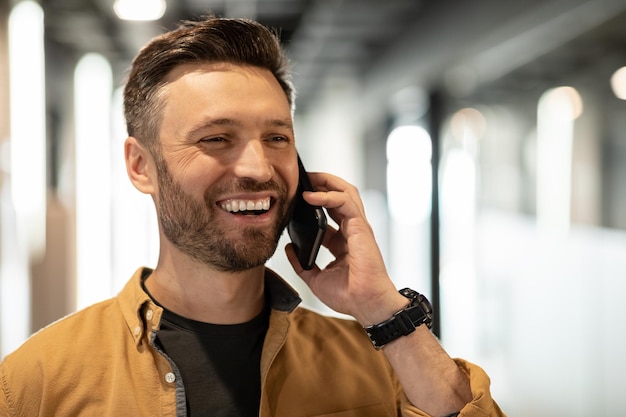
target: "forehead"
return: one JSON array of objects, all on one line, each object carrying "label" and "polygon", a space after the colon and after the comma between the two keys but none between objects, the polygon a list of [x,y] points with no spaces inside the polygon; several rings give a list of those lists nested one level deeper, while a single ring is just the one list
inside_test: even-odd
[{"label": "forehead", "polygon": [[203,120],[220,118],[251,123],[266,123],[267,119],[280,120],[291,120],[291,108],[285,92],[270,71],[264,68],[223,63],[196,63],[181,65],[172,70],[168,75],[162,91],[164,102],[162,126],[162,133],[166,132],[185,136],[183,131]]},{"label": "forehead", "polygon": [[249,88],[253,86],[257,89],[262,88],[266,89],[265,93],[278,94],[287,101],[287,95],[283,90],[278,81],[268,69],[254,66],[225,63],[186,63],[178,66],[171,70],[165,78],[165,89],[168,94],[177,89],[190,89],[199,94],[212,92],[216,93],[222,90],[233,90]]}]

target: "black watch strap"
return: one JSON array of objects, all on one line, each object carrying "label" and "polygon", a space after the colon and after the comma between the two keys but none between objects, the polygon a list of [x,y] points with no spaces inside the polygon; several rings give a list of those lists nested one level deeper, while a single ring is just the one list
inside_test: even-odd
[{"label": "black watch strap", "polygon": [[404,288],[398,292],[410,300],[408,305],[403,309],[394,314],[391,318],[375,325],[365,327],[365,330],[373,345],[376,349],[380,349],[385,345],[401,336],[405,336],[411,333],[422,324],[426,324],[430,330],[432,323],[432,306],[425,296],[415,291],[408,288]]}]

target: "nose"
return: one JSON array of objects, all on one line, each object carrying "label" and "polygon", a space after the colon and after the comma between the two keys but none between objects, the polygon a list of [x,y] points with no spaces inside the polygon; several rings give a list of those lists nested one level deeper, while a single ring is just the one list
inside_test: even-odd
[{"label": "nose", "polygon": [[243,147],[239,156],[235,162],[234,170],[237,177],[253,179],[259,182],[264,182],[268,181],[272,178],[274,171],[273,166],[270,161],[262,143],[259,141],[254,140],[246,143]]}]

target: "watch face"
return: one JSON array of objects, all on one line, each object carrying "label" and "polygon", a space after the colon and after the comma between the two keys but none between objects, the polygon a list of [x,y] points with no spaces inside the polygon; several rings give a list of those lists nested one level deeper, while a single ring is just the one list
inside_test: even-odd
[{"label": "watch face", "polygon": [[422,311],[424,315],[423,323],[427,325],[429,329],[432,328],[432,317],[433,311],[432,306],[428,299],[424,295],[417,292],[409,288],[405,288],[400,290],[400,294],[410,299],[411,301],[410,306],[419,306]]}]

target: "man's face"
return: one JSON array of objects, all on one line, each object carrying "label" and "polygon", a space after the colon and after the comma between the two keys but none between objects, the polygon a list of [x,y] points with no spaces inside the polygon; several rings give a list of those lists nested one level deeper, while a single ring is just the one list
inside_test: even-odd
[{"label": "man's face", "polygon": [[196,64],[181,66],[172,72],[164,89],[165,104],[160,133],[161,149],[157,156],[158,182],[157,208],[161,228],[168,240],[184,253],[201,262],[223,271],[239,271],[262,265],[271,257],[288,219],[289,204],[296,190],[298,173],[291,112],[285,93],[269,71],[253,67],[244,67],[226,64]]}]

